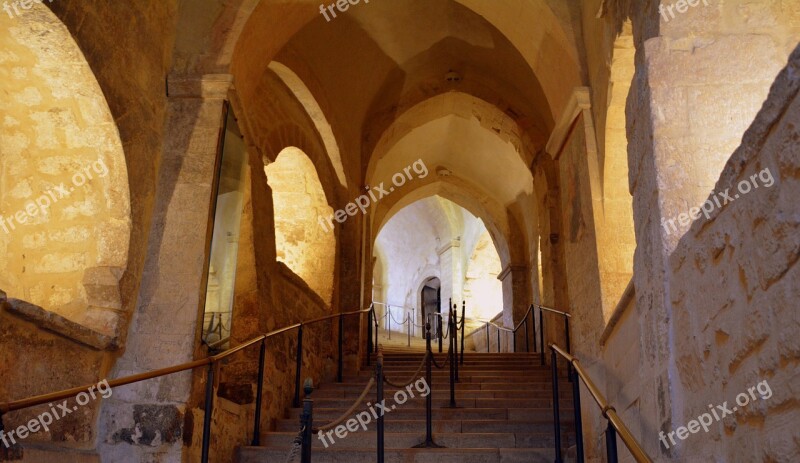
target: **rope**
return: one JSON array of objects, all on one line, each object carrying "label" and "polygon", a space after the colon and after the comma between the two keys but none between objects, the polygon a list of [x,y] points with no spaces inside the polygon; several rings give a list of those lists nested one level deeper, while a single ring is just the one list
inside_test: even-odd
[{"label": "rope", "polygon": [[302,447],[303,433],[305,428],[302,428],[293,440],[286,458],[285,463],[301,463],[302,451]]},{"label": "rope", "polygon": [[450,360],[451,355],[451,350],[449,347],[448,350],[445,362],[440,366],[436,361],[435,356],[431,355],[434,364],[438,369],[442,369],[447,365]]},{"label": "rope", "polygon": [[406,313],[406,318],[405,320],[401,322],[397,322],[391,314],[391,311],[390,311],[386,313],[388,313],[391,319],[395,324],[400,325],[404,325],[408,320],[408,316]]},{"label": "rope", "polygon": [[324,432],[334,428],[348,419],[361,404],[371,389],[375,382],[375,378],[370,378],[370,379],[362,393],[352,406],[338,418],[329,424],[313,429],[313,433],[317,433],[320,431]]},{"label": "rope", "polygon": [[404,388],[412,383],[417,379],[419,374],[427,359],[427,355],[431,354],[426,354],[423,358],[416,372],[412,376],[410,380],[404,384],[401,385],[393,382],[384,376],[383,381],[389,385],[400,389]]}]

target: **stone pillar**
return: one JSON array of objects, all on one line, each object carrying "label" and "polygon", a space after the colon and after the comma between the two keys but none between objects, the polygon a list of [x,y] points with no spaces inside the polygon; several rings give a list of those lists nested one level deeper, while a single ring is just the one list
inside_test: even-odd
[{"label": "stone pillar", "polygon": [[[168,107],[164,142],[148,248],[136,310],[130,323],[125,353],[117,362],[109,377],[120,377],[175,365],[192,360],[196,354],[202,296],[205,292],[203,272],[207,245],[207,232],[218,140],[223,121],[223,103],[231,83],[230,75],[214,75],[189,78],[170,78],[168,82]],[[181,462],[184,434],[193,432],[183,428],[192,384],[192,373],[183,372],[115,389],[112,397],[104,402],[99,426],[105,439],[98,447],[104,461],[140,461]]]},{"label": "stone pillar", "polygon": [[[508,265],[498,274],[497,278],[502,282],[503,288],[503,324],[510,329],[520,322],[525,314],[530,303],[527,290],[530,285],[529,281],[528,268],[522,265]],[[500,336],[504,351],[524,351],[525,346],[524,331],[521,331],[517,336],[517,342],[513,349],[511,344],[513,338],[511,334]]]},{"label": "stone pillar", "polygon": [[[663,14],[657,12],[659,1],[648,11],[643,11],[633,28],[659,34],[648,38],[647,34],[637,38],[636,71],[626,110],[627,116],[629,179],[632,193],[637,247],[634,259],[634,281],[637,313],[640,325],[642,350],[640,368],[642,428],[651,433],[668,432],[681,424],[672,422],[673,411],[682,409],[682,397],[675,379],[679,377],[677,359],[673,357],[673,312],[669,303],[671,278],[668,258],[693,221],[694,208],[704,203],[714,189],[723,167],[761,106],[775,77],[785,62],[789,50],[798,40],[787,40],[778,24],[791,20],[791,12],[759,7],[761,16],[754,20],[753,11],[734,2],[703,2],[687,11],[668,11],[673,2],[661,1]],[[655,440],[646,440],[644,448],[654,456],[664,451]],[[758,31],[769,22],[772,35]]]},{"label": "stone pillar", "polygon": [[450,299],[459,304],[463,296],[464,277],[463,254],[460,239],[455,239],[447,242],[437,250],[440,263],[442,309],[442,313],[447,313],[447,306]]}]

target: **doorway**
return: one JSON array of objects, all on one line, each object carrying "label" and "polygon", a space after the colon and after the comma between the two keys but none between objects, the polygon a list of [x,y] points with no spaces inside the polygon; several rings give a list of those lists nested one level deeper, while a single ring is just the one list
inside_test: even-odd
[{"label": "doorway", "polygon": [[[425,335],[424,324],[430,320],[431,326],[432,336],[438,335],[439,324],[437,319],[441,318],[432,314],[441,314],[441,283],[439,279],[435,277],[431,277],[423,283],[421,294],[421,318],[423,327],[421,336],[424,338]],[[436,317],[430,319],[428,317]]]}]

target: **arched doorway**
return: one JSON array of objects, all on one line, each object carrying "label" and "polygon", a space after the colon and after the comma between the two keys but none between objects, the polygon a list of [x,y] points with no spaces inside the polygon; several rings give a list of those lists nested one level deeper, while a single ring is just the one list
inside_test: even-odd
[{"label": "arched doorway", "polygon": [[[441,314],[441,281],[436,277],[430,277],[423,284],[420,293],[420,302],[421,318],[423,326],[430,320],[432,334],[438,334],[438,324],[436,319],[429,318],[435,316],[433,314]],[[422,338],[426,334],[422,331]]]}]

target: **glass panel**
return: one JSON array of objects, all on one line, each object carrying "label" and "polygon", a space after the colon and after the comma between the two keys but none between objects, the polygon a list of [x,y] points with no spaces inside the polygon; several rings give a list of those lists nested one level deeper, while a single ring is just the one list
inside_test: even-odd
[{"label": "glass panel", "polygon": [[246,153],[243,139],[230,108],[228,111],[221,158],[213,228],[207,278],[207,286],[203,324],[203,340],[213,350],[223,350],[228,348],[233,308],[236,268],[246,174]]}]

